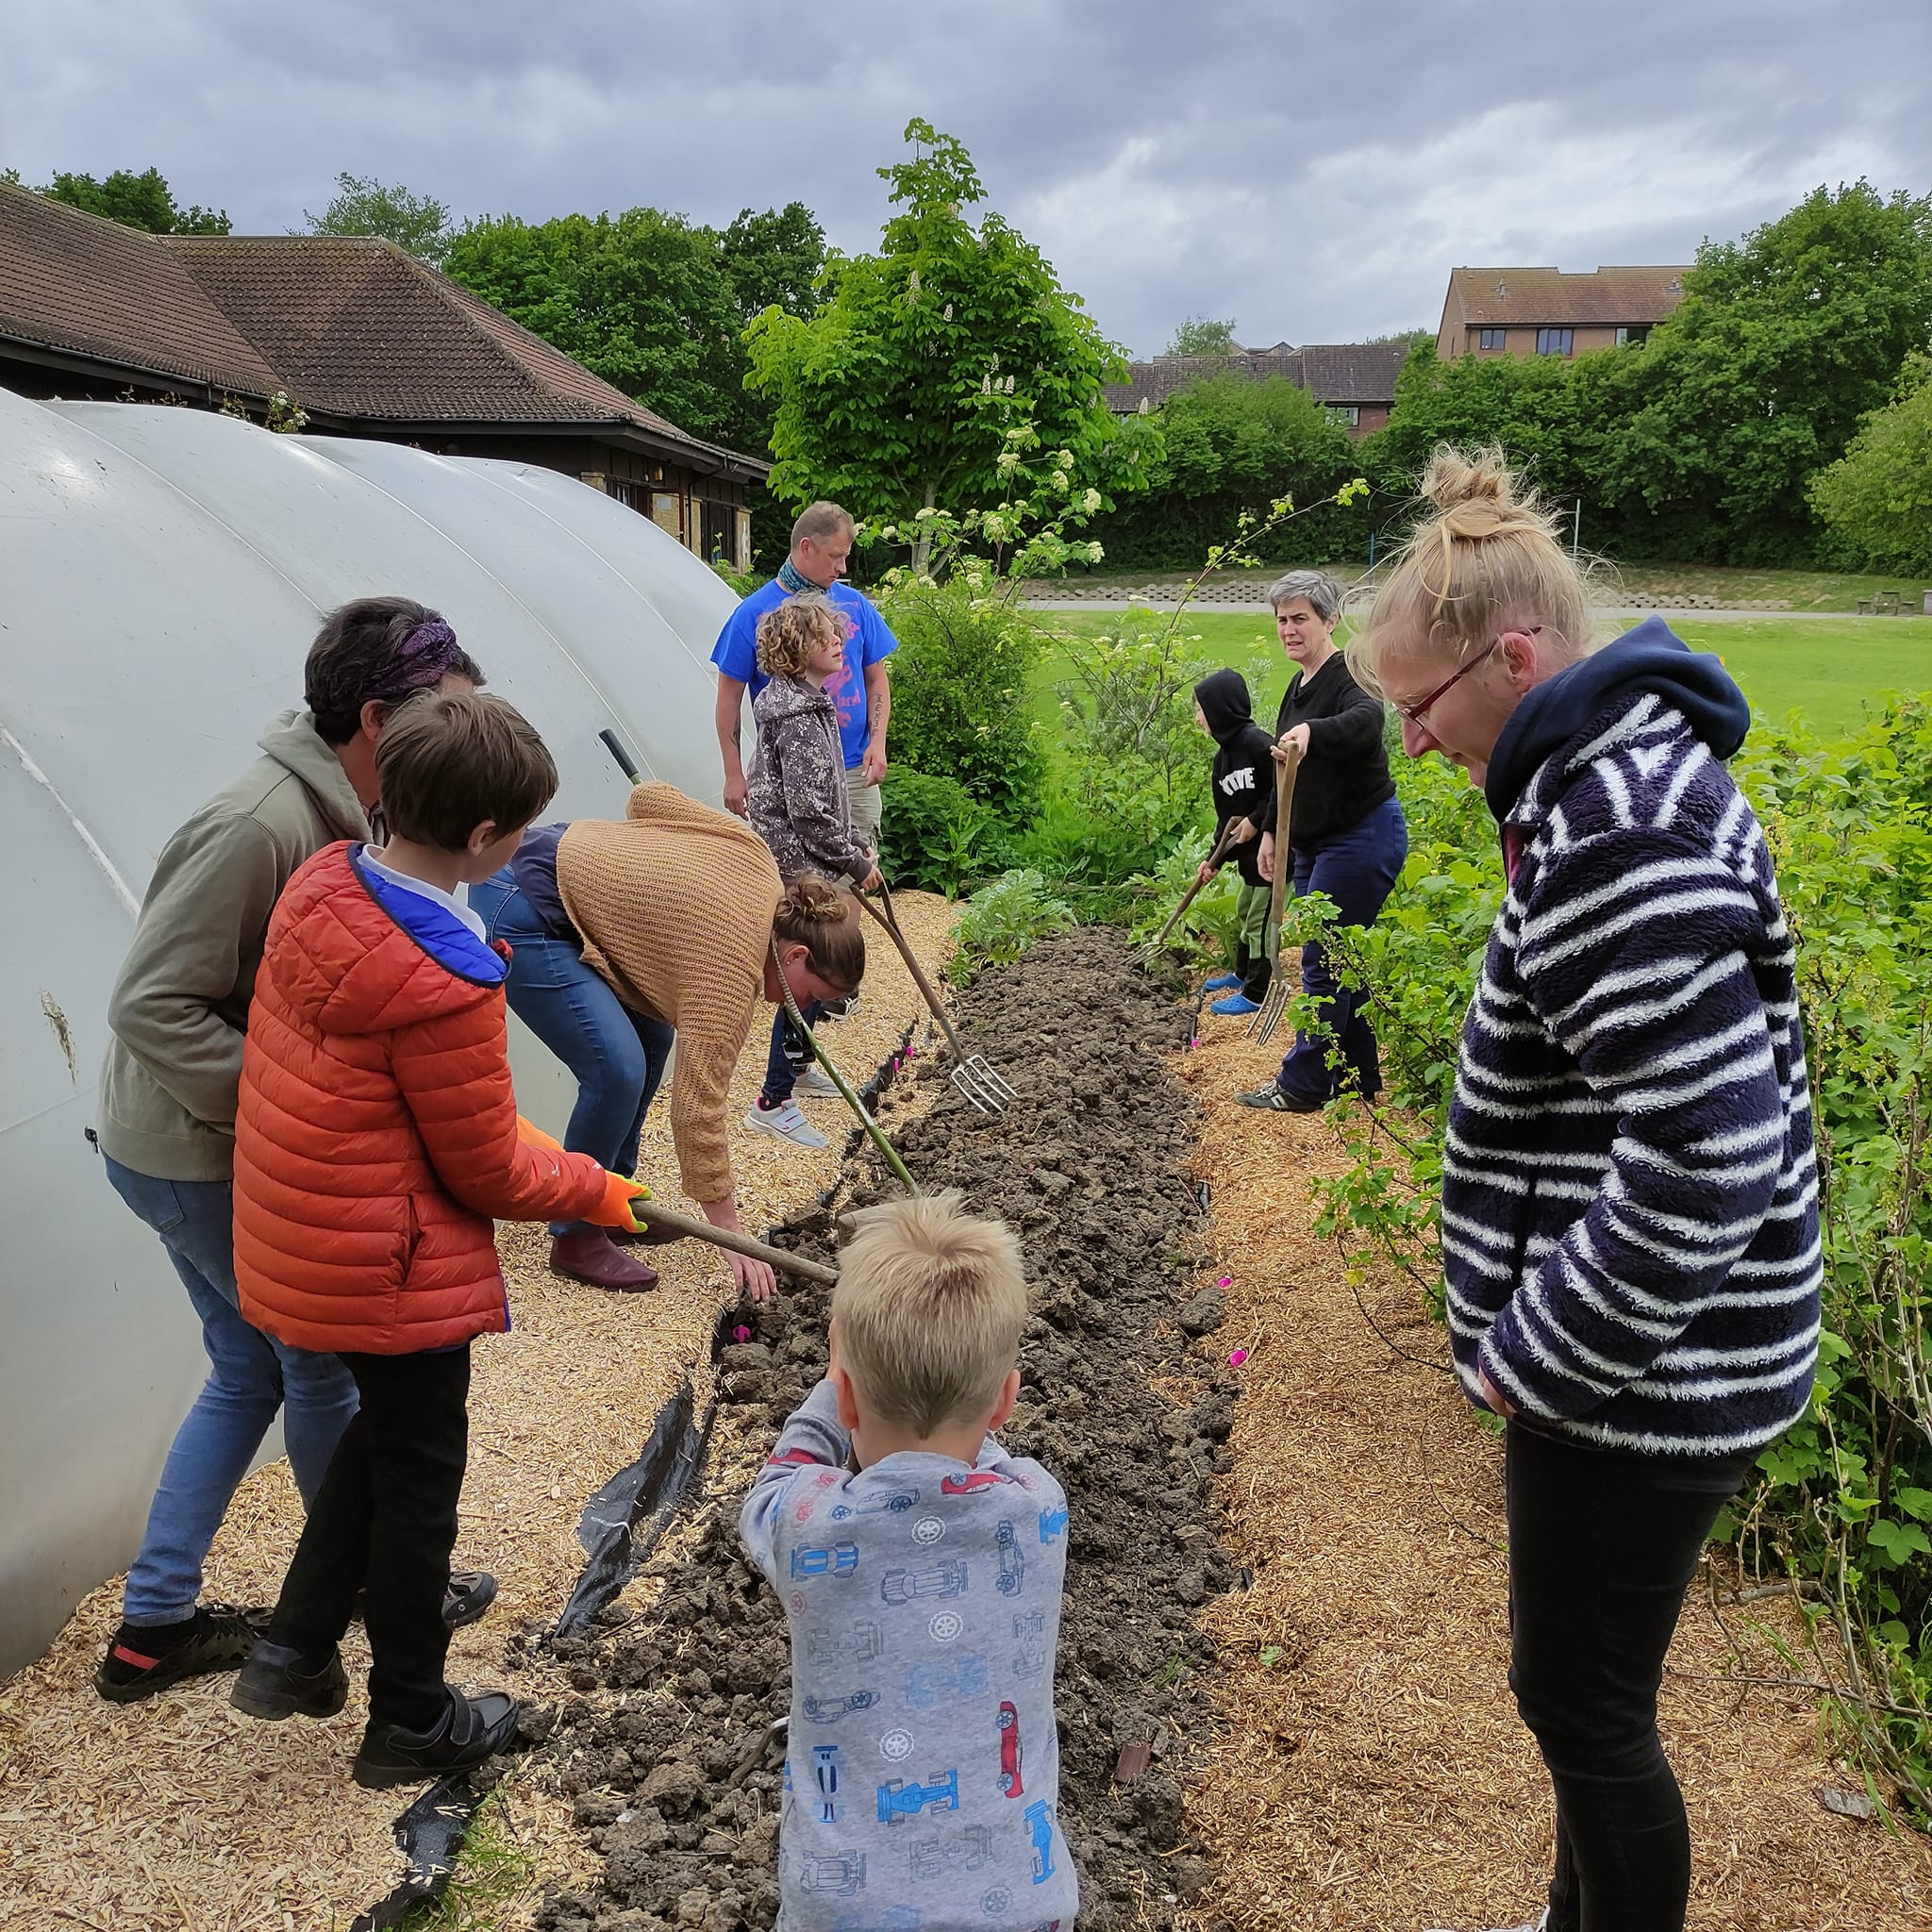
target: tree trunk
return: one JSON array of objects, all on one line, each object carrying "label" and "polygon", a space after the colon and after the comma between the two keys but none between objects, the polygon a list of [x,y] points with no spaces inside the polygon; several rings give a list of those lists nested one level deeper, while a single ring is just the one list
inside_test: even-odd
[{"label": "tree trunk", "polygon": [[[912,560],[915,576],[923,576],[926,574],[931,553],[930,520],[917,524]],[[924,508],[934,509],[936,502],[936,486],[928,479],[924,489]]]}]

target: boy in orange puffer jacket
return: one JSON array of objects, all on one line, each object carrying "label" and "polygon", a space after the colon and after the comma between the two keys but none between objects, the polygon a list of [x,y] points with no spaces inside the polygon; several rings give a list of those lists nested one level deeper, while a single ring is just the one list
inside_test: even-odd
[{"label": "boy in orange puffer jacket", "polygon": [[517,1116],[507,1057],[506,948],[492,949],[456,889],[497,872],[557,788],[556,767],[537,732],[497,697],[427,693],[398,708],[375,755],[388,843],[330,845],[295,873],[275,910],[250,1013],[236,1127],[235,1257],[243,1315],[285,1344],[340,1355],[361,1399],[312,1504],[269,1631],[240,1674],[230,1701],[255,1717],[332,1716],[347,1699],[338,1643],[366,1584],[370,1718],[353,1774],[369,1788],[424,1779],[482,1761],[510,1741],[520,1712],[502,1692],[467,1700],[442,1678],[449,1633],[441,1614],[466,1459],[470,1340],[509,1326],[491,1219],[578,1218],[628,1228],[641,1185],[538,1138]]}]

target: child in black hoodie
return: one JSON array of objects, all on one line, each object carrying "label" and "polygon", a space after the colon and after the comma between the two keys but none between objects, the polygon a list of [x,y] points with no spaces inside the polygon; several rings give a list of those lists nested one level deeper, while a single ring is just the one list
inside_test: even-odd
[{"label": "child in black hoodie", "polygon": [[[1216,1014],[1240,1015],[1255,1012],[1267,992],[1271,973],[1266,929],[1271,888],[1258,872],[1257,825],[1272,824],[1274,773],[1269,734],[1254,722],[1249,690],[1242,675],[1232,668],[1218,670],[1193,686],[1197,721],[1218,744],[1211,774],[1217,841],[1234,821],[1232,841],[1221,863],[1233,857],[1242,880],[1238,902],[1238,943],[1233,971],[1207,981],[1209,990],[1226,991],[1209,1009]],[[1200,874],[1204,884],[1215,869],[1204,861]]]}]

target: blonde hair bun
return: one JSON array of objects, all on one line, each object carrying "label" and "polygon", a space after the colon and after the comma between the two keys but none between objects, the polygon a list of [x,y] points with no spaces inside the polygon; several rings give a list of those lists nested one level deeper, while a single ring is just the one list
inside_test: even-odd
[{"label": "blonde hair bun", "polygon": [[812,924],[840,924],[849,916],[845,892],[823,876],[808,874],[800,876],[790,885],[780,905],[779,913]]},{"label": "blonde hair bun", "polygon": [[1492,445],[1466,454],[1445,444],[1437,448],[1422,480],[1421,493],[1437,510],[1441,530],[1452,538],[1478,541],[1502,534],[1538,531],[1554,537],[1555,525],[1533,488],[1520,488],[1501,448]]}]

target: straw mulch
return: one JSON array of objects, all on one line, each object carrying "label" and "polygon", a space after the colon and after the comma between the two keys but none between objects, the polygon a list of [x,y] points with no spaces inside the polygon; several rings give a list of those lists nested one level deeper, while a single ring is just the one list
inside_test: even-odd
[{"label": "straw mulch", "polygon": [[[416,1791],[363,1792],[347,1775],[367,1713],[359,1685],[368,1656],[358,1625],[343,1648],[356,1691],[336,1720],[259,1724],[228,1707],[226,1675],[192,1681],[139,1705],[117,1708],[95,1696],[90,1678],[120,1614],[119,1578],[91,1592],[45,1657],[0,1686],[0,1924],[50,1932],[75,1926],[149,1932],[336,1932],[388,1891],[404,1874],[391,1826]],[[551,1275],[541,1228],[505,1227],[499,1236],[511,1294],[513,1331],[476,1345],[458,1562],[496,1573],[502,1595],[489,1617],[455,1637],[449,1669],[452,1682],[535,1690],[502,1672],[505,1636],[558,1611],[585,1560],[575,1530],[584,1501],[638,1453],[660,1407],[703,1352],[731,1277],[717,1251],[692,1243],[644,1251],[663,1275],[658,1291],[644,1296],[610,1296]],[[730,1113],[742,1222],[755,1233],[807,1208],[835,1175],[852,1116],[837,1099],[806,1104],[831,1146],[812,1153],[737,1126],[761,1078],[768,1037],[758,1024],[740,1061]],[[272,1603],[300,1528],[300,1504],[280,1459],[246,1479],[210,1557],[205,1594],[237,1603]],[[860,1085],[924,1009],[901,959],[874,929],[860,1010],[823,1031],[827,1049]],[[519,1774],[503,1790],[512,1831],[536,1870],[565,1878],[587,1856],[563,1807]],[[897,900],[908,936],[931,974],[950,957],[955,908],[910,891]],[[648,1118],[641,1171],[669,1206],[697,1212],[678,1192],[662,1095]],[[933,1088],[897,1088],[895,1119]],[[527,1922],[520,1907],[494,1921],[505,1927]]]},{"label": "straw mulch", "polygon": [[[1357,1932],[1517,1926],[1539,1914],[1554,1831],[1549,1786],[1505,1684],[1507,1649],[1500,1450],[1446,1375],[1398,1358],[1356,1305],[1332,1245],[1312,1236],[1307,1176],[1340,1168],[1335,1135],[1321,1118],[1255,1112],[1232,1097],[1270,1076],[1277,1058],[1246,1042],[1240,1023],[1207,1021],[1202,1046],[1176,1069],[1205,1108],[1199,1171],[1213,1181],[1210,1279],[1229,1274],[1227,1324],[1203,1346],[1249,1349],[1225,1492],[1238,1549],[1255,1582],[1208,1612],[1221,1649],[1223,1727],[1188,1807],[1192,1829],[1220,1858],[1220,1879],[1203,1907],[1205,1923]],[[1922,1837],[1827,1813],[1820,1788],[1862,1789],[1858,1776],[1824,1756],[1816,1703],[1806,1693],[1712,1684],[1727,1668],[1775,1678],[1785,1673],[1760,1637],[1736,1665],[1709,1608],[1710,1587],[1730,1587],[1707,1565],[1681,1624],[1664,1690],[1662,1729],[1690,1810],[1695,1847],[1694,1932],[1897,1932],[1932,1925],[1932,1850]],[[1446,1365],[1445,1337],[1392,1269],[1362,1284],[1361,1298],[1393,1345]],[[1766,1612],[1756,1604],[1724,1613],[1735,1628]]]}]

